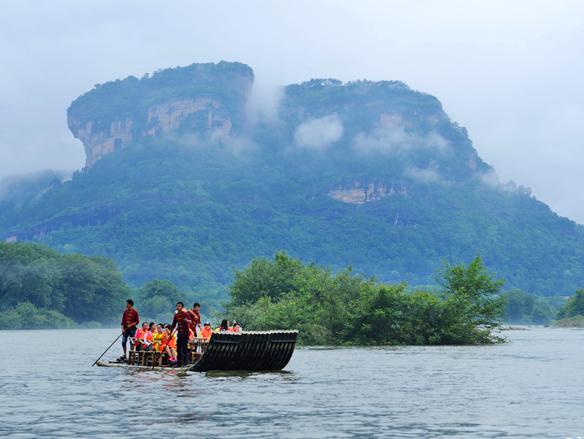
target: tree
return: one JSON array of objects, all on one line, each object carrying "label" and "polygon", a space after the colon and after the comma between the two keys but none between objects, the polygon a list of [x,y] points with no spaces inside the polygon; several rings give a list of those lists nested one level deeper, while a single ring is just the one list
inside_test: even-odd
[{"label": "tree", "polygon": [[444,267],[442,277],[443,294],[446,315],[444,331],[446,343],[464,344],[481,343],[497,340],[492,337],[492,330],[500,326],[500,319],[502,315],[504,300],[498,295],[504,282],[494,279],[487,271],[480,257],[476,257],[467,267],[462,264],[452,266],[448,264]]},{"label": "tree", "polygon": [[263,296],[265,296],[276,299],[285,293],[295,289],[298,281],[297,274],[302,270],[302,264],[300,260],[294,259],[288,256],[283,252],[278,252],[275,256],[274,261],[270,261],[264,258],[254,259],[246,269],[235,273],[235,279],[230,289],[232,298],[235,304],[240,304],[254,302]]},{"label": "tree", "polygon": [[504,309],[504,320],[511,323],[528,324],[536,324],[540,325],[549,323],[556,316],[558,306],[553,303],[549,298],[539,297],[520,290],[512,290],[505,293],[503,296],[505,302]]},{"label": "tree", "polygon": [[[4,316],[7,322],[15,315],[13,311],[26,308],[18,308],[23,302],[34,307],[36,315],[53,317],[59,321],[64,316],[78,323],[89,321],[110,323],[119,317],[120,306],[128,295],[129,291],[114,263],[109,259],[98,257],[89,257],[78,254],[62,255],[42,245],[25,243],[0,243],[0,311],[12,311]],[[41,323],[35,324],[31,312],[27,325],[38,327]],[[18,315],[27,316],[24,311]]]},{"label": "tree", "polygon": [[559,319],[573,317],[579,315],[584,315],[584,290],[577,290],[574,295],[570,298],[568,300],[561,309],[558,315]]},{"label": "tree", "polygon": [[532,314],[535,306],[535,298],[529,294],[519,290],[513,290],[508,292],[504,295],[505,299],[505,316],[507,321],[517,323],[530,323],[525,321],[527,317],[529,320],[531,315]]},{"label": "tree", "polygon": [[130,290],[123,280],[112,261],[105,258],[96,257],[90,258],[76,254],[63,255],[60,261],[61,275],[55,289],[67,292],[65,303],[65,315],[69,316],[78,322],[89,321],[111,322],[118,317],[119,309],[130,294]]},{"label": "tree", "polygon": [[171,282],[167,280],[162,280],[156,279],[147,283],[139,290],[139,294],[141,305],[141,310],[142,315],[153,317],[164,316],[170,316],[175,305],[181,298],[181,294],[176,286]]}]

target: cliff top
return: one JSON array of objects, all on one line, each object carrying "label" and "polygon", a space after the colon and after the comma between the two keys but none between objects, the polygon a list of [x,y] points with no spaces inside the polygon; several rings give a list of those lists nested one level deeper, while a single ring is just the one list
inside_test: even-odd
[{"label": "cliff top", "polygon": [[124,79],[107,82],[103,84],[96,84],[92,90],[76,98],[67,110],[68,118],[73,118],[82,123],[89,120],[98,120],[102,122],[108,122],[138,111],[142,111],[152,105],[167,100],[205,95],[210,95],[223,98],[225,102],[233,101],[237,105],[244,103],[253,83],[254,77],[253,69],[243,63],[222,61],[218,63],[195,63],[185,67],[170,68],[159,70],[151,74],[146,74],[140,79],[134,76],[130,76]]}]

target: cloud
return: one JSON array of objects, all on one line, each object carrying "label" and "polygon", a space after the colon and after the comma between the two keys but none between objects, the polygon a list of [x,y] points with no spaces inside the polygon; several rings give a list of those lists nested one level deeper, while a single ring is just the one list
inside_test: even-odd
[{"label": "cloud", "polygon": [[482,184],[490,189],[511,194],[521,194],[531,196],[531,189],[528,187],[517,185],[514,181],[502,182],[498,175],[495,171],[491,169],[485,172],[477,173],[474,177]]},{"label": "cloud", "polygon": [[301,148],[309,149],[319,151],[324,151],[330,146],[341,139],[344,130],[342,122],[337,115],[329,115],[321,118],[312,118],[300,124],[295,131],[294,140],[296,145]]},{"label": "cloud", "polygon": [[31,196],[37,195],[44,192],[56,183],[61,183],[70,179],[73,173],[70,171],[43,170],[32,173],[21,175],[14,175],[0,179],[0,201],[4,200],[21,201]]},{"label": "cloud", "polygon": [[441,153],[446,153],[450,151],[450,147],[448,141],[435,131],[423,135],[407,132],[402,126],[396,125],[391,126],[379,128],[369,133],[358,133],[353,140],[353,147],[356,151],[364,154],[379,153],[388,155],[401,153],[413,150],[422,149],[435,150]]},{"label": "cloud", "polygon": [[503,186],[500,180],[498,174],[492,169],[485,172],[481,172],[476,174],[476,178],[483,184],[488,187],[492,189],[499,189]]},{"label": "cloud", "polygon": [[267,80],[260,80],[256,77],[250,96],[247,102],[247,116],[252,125],[261,122],[274,122],[278,120],[278,112],[281,101],[284,95],[284,87],[279,84],[276,84]]},{"label": "cloud", "polygon": [[446,183],[446,180],[441,177],[438,171],[436,166],[433,164],[426,168],[410,167],[405,170],[403,174],[406,176],[423,183]]}]

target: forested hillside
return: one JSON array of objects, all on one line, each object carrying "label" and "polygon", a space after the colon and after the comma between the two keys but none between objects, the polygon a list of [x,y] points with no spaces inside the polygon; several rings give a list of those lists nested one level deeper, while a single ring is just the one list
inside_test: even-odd
[{"label": "forested hillside", "polygon": [[[381,281],[433,284],[441,262],[467,262],[481,254],[487,267],[505,281],[505,286],[548,295],[573,292],[584,283],[584,232],[581,226],[557,215],[523,188],[499,182],[492,168],[480,159],[464,128],[449,119],[437,98],[415,91],[398,81],[342,83],[333,79],[315,80],[285,87],[276,118],[265,121],[247,118],[244,106],[254,74],[241,64],[224,63],[200,68],[171,69],[140,79],[132,78],[100,86],[77,101],[69,110],[70,126],[88,150],[88,168],[75,173],[70,181],[54,184],[41,195],[16,203],[8,199],[0,202],[0,238],[43,242],[59,250],[111,257],[117,262],[125,278],[134,286],[159,277],[194,291],[223,291],[234,273],[258,256],[270,256],[281,249],[297,258],[337,269],[350,265],[356,273],[377,276]],[[126,90],[146,90],[148,98],[138,97]],[[202,74],[204,87],[196,86]]]}]

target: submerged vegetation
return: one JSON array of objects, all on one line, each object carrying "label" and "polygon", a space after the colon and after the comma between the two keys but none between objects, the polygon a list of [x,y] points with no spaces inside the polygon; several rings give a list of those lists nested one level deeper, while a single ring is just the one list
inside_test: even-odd
[{"label": "submerged vegetation", "polygon": [[237,272],[231,288],[232,299],[227,308],[228,314],[246,327],[261,330],[291,328],[300,329],[300,339],[303,343],[313,345],[362,344],[375,345],[484,344],[502,341],[493,331],[498,327],[504,301],[498,296],[502,283],[492,278],[486,270],[480,258],[476,258],[468,265],[445,266],[442,273],[442,289],[437,293],[422,291],[407,292],[406,284],[382,284],[373,279],[354,275],[350,269],[335,273],[313,264],[306,264],[279,252],[272,261],[263,258],[255,259],[245,270]]}]

